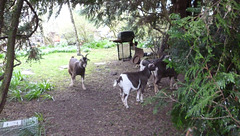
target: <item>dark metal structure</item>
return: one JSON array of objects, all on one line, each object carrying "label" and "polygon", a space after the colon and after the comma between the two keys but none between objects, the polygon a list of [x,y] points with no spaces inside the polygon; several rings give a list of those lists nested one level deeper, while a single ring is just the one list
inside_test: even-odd
[{"label": "dark metal structure", "polygon": [[133,31],[122,31],[124,32],[120,32],[118,35],[117,40],[113,40],[113,42],[117,43],[118,57],[119,60],[130,60],[132,58],[131,47],[132,45],[133,47],[133,40],[135,36]]}]

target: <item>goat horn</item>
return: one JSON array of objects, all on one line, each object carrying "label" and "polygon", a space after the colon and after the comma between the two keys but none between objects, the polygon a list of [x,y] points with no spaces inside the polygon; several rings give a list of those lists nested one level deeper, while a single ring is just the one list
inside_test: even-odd
[{"label": "goat horn", "polygon": [[88,53],[84,56],[87,57]]}]

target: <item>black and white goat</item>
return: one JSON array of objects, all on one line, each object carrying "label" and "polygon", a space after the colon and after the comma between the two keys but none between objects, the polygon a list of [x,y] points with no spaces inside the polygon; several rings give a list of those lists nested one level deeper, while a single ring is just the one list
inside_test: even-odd
[{"label": "black and white goat", "polygon": [[[154,69],[152,73],[153,73],[154,81],[154,90],[156,94],[158,90],[158,85],[157,85],[161,80],[162,78],[169,77],[170,79],[170,89],[174,89],[173,81],[174,79],[177,80],[178,73],[173,69],[175,68],[167,68],[167,63],[163,61],[165,60],[163,59],[170,59],[169,56],[170,55],[166,55],[162,56],[160,59],[148,60],[142,60],[140,63],[140,71],[146,67],[147,65],[150,69]],[[176,89],[178,88],[176,83]]]},{"label": "black and white goat", "polygon": [[123,103],[126,108],[129,108],[127,101],[129,95],[131,90],[137,90],[137,94],[136,101],[139,102],[143,102],[143,96],[144,90],[148,81],[149,77],[150,77],[151,73],[150,69],[147,67],[145,67],[144,70],[136,72],[128,72],[122,73],[118,79],[114,81],[113,87],[114,86],[118,85],[120,88],[120,96]]},{"label": "black and white goat", "polygon": [[84,83],[85,71],[87,65],[87,61],[89,61],[89,59],[87,57],[88,54],[84,55],[86,56],[80,55],[83,57],[79,60],[77,59],[72,56],[72,57],[69,62],[69,66],[68,71],[71,77],[71,82],[70,87],[74,86],[76,76],[79,75],[81,76],[82,80],[82,86],[83,90],[86,90]]}]

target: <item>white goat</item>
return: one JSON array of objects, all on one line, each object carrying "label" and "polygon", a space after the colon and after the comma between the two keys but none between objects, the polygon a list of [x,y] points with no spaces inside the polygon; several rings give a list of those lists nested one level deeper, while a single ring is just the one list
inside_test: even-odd
[{"label": "white goat", "polygon": [[147,67],[145,67],[143,71],[134,72],[130,72],[122,73],[118,79],[114,81],[113,87],[114,86],[118,85],[120,88],[120,96],[123,103],[126,108],[129,108],[127,101],[129,94],[131,90],[137,90],[137,94],[136,101],[139,102],[143,102],[143,93],[149,78],[151,74],[150,69]]}]

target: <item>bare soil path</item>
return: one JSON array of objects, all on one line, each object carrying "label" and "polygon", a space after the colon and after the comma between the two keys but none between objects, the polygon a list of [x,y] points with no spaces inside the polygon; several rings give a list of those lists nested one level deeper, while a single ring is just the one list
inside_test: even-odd
[{"label": "bare soil path", "polygon": [[[22,119],[34,116],[35,112],[43,115],[45,122],[46,135],[49,136],[151,136],[155,135],[160,136],[177,136],[182,134],[174,128],[170,118],[169,112],[171,108],[171,104],[167,107],[161,109],[157,114],[153,114],[154,105],[143,105],[135,101],[136,92],[131,92],[128,101],[130,108],[126,110],[121,101],[119,95],[119,88],[113,88],[113,82],[123,71],[138,71],[131,62],[114,61],[112,62],[105,62],[107,64],[99,65],[95,71],[89,75],[86,76],[85,85],[88,90],[83,90],[80,83],[81,79],[77,77],[78,85],[71,88],[67,86],[61,87],[56,87],[55,91],[52,92],[55,101],[47,100],[48,101],[36,100],[29,102],[25,101],[21,103],[19,102],[7,102],[4,110],[0,116],[0,119],[6,119],[11,120],[18,119]],[[150,85],[145,91],[144,98],[155,95],[153,89]],[[67,82],[70,83],[70,77],[66,77],[66,81],[59,81],[59,86]],[[162,86],[169,86],[168,79],[163,79]]]}]

